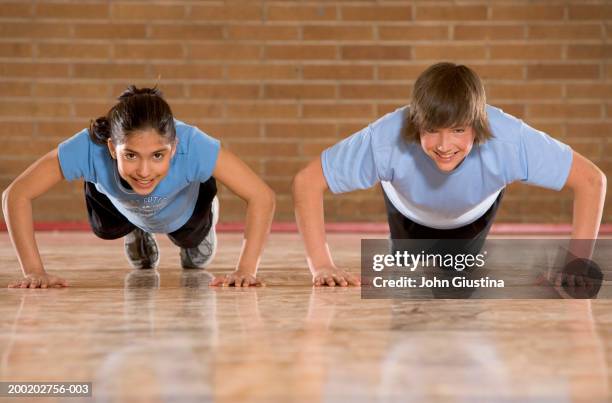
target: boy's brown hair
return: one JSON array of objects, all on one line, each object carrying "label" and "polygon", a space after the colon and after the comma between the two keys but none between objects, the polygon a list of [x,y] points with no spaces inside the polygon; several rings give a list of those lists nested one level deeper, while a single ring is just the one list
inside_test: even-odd
[{"label": "boy's brown hair", "polygon": [[417,79],[415,83],[410,104],[410,109],[404,132],[404,136],[408,142],[420,142],[420,135],[423,130],[427,130],[460,126],[465,125],[473,127],[475,134],[475,143],[482,143],[493,137],[488,122],[486,111],[486,98],[483,84],[475,72],[466,66],[445,62],[432,65],[426,69]]}]

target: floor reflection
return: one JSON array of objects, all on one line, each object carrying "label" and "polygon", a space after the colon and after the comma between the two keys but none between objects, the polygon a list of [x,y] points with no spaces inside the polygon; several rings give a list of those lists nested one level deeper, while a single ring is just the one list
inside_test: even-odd
[{"label": "floor reflection", "polygon": [[[39,401],[160,402],[194,401],[201,402],[442,402],[541,402],[608,401],[609,394],[612,335],[612,304],[607,300],[544,300],[362,299],[359,288],[311,288],[298,255],[283,260],[282,248],[297,248],[299,239],[289,238],[277,243],[276,266],[267,270],[268,287],[255,288],[208,287],[214,273],[231,271],[233,258],[228,251],[219,255],[220,264],[209,271],[162,266],[159,270],[129,271],[120,259],[109,258],[109,268],[96,271],[76,270],[72,273],[74,288],[48,290],[0,290],[0,378],[4,381],[93,381],[93,399],[64,398]],[[354,239],[339,239],[339,245],[345,245],[345,262],[350,262]],[[239,239],[221,239],[227,246],[239,248]],[[0,243],[0,256],[7,256],[6,245]],[[280,278],[290,285],[279,285]]]}]

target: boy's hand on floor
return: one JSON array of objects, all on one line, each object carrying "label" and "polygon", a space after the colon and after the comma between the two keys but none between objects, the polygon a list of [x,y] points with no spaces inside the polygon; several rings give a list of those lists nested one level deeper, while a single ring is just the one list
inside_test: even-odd
[{"label": "boy's hand on floor", "polygon": [[40,288],[63,287],[69,286],[66,280],[58,276],[53,275],[46,273],[32,273],[34,274],[29,274],[22,278],[9,283],[8,288]]},{"label": "boy's hand on floor", "polygon": [[258,279],[252,274],[238,270],[234,271],[234,272],[224,276],[217,276],[211,281],[210,286],[232,286],[239,287],[262,286],[266,285],[259,279]]},{"label": "boy's hand on floor", "polygon": [[318,287],[321,286],[327,286],[334,287],[337,285],[343,287],[351,285],[356,286],[360,286],[361,282],[359,278],[351,274],[344,270],[334,267],[325,267],[316,271],[313,275],[313,284]]}]

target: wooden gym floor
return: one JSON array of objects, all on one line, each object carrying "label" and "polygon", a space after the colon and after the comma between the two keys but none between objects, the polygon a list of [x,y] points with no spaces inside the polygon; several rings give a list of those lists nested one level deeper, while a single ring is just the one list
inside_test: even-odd
[{"label": "wooden gym floor", "polygon": [[[256,402],[590,402],[609,401],[612,358],[612,301],[604,299],[588,300],[523,300],[499,299],[441,300],[361,299],[360,288],[312,288],[297,234],[272,234],[259,273],[268,286],[253,289],[209,288],[207,271],[184,271],[179,267],[178,250],[164,237],[158,236],[162,254],[160,268],[155,271],[132,271],[123,257],[122,241],[102,241],[85,232],[37,234],[48,272],[64,275],[71,287],[64,289],[0,289],[0,381],[93,382],[93,398],[39,398],[31,401]],[[339,264],[358,274],[360,261],[360,239],[370,236],[331,234],[328,241]],[[241,234],[219,234],[219,250],[210,271],[217,274],[231,272],[241,244]],[[6,233],[0,233],[0,283],[3,287],[19,274],[17,262]],[[23,400],[0,397],[0,401],[27,401]]]}]

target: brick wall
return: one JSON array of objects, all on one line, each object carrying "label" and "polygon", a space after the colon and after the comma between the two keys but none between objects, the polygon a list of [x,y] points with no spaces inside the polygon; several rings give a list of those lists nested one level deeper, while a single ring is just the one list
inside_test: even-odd
[{"label": "brick wall", "polygon": [[[603,0],[421,1],[381,0],[279,1],[0,1],[0,188],[5,188],[28,164],[71,134],[86,126],[91,118],[103,115],[126,84],[153,85],[161,75],[160,84],[178,118],[200,126],[245,160],[278,192],[277,220],[293,220],[290,187],[292,175],[320,151],[387,112],[407,102],[415,78],[427,66],[442,59],[469,64],[484,78],[489,101],[565,142],[597,163],[608,174],[612,173],[612,44],[612,2]],[[512,184],[497,220],[508,222],[571,222],[571,195]],[[35,202],[36,220],[81,220],[85,217],[80,183],[65,183]],[[383,204],[377,189],[327,199],[328,220],[384,220]],[[243,220],[244,203],[222,189],[222,220]],[[609,201],[604,221],[611,222],[612,212]]]}]

